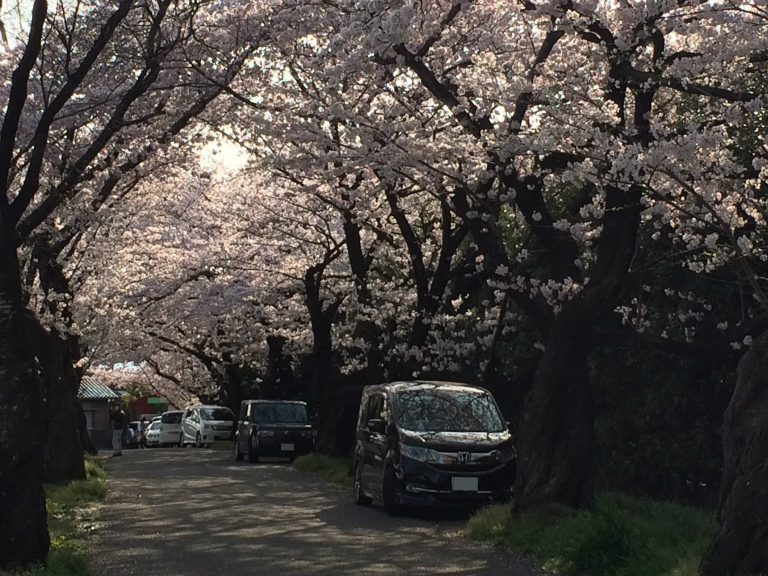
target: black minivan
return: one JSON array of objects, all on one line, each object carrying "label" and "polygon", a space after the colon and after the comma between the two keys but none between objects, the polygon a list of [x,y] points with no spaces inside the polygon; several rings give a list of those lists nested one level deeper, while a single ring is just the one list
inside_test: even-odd
[{"label": "black minivan", "polygon": [[283,456],[293,460],[296,456],[306,454],[312,451],[314,444],[314,430],[309,421],[306,402],[298,401],[262,400],[244,400],[241,404],[241,408],[234,440],[234,451],[236,460],[241,461],[247,453],[250,463],[257,463],[261,456]]},{"label": "black minivan", "polygon": [[491,394],[483,388],[460,383],[431,381],[411,381],[368,386],[364,388],[359,410],[354,457],[354,497],[357,504],[368,505],[377,497],[388,512],[396,512],[401,506],[420,505],[452,505],[475,506],[511,498],[516,472],[516,453],[512,437],[496,403]]}]

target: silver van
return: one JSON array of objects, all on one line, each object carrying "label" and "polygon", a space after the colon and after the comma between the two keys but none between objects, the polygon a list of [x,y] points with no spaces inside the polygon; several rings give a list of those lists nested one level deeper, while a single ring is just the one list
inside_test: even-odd
[{"label": "silver van", "polygon": [[171,446],[180,445],[181,423],[181,419],[183,414],[183,410],[171,410],[163,413],[160,417],[160,427],[159,442],[160,446]]},{"label": "silver van", "polygon": [[181,418],[181,432],[179,438],[179,443],[182,447],[191,443],[197,447],[212,445],[214,441],[221,440],[230,441],[234,436],[235,414],[228,408],[223,406],[209,405],[199,405],[186,408]]}]

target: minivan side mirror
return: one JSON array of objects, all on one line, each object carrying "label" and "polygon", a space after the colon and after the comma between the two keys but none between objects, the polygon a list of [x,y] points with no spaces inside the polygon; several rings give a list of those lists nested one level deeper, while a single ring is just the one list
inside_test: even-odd
[{"label": "minivan side mirror", "polygon": [[386,424],[384,420],[378,419],[370,419],[367,425],[367,429],[371,432],[380,434],[384,434],[386,430]]}]

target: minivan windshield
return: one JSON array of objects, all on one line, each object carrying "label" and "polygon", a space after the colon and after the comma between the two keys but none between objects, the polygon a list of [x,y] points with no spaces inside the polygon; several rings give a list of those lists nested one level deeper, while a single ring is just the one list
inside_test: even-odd
[{"label": "minivan windshield", "polygon": [[252,405],[251,421],[261,423],[294,423],[307,424],[307,416],[306,408],[305,404],[288,403],[264,403]]},{"label": "minivan windshield", "polygon": [[404,429],[417,432],[503,432],[506,428],[495,404],[489,395],[481,391],[471,391],[435,388],[430,389],[403,390],[395,394],[395,412],[398,425]]},{"label": "minivan windshield", "polygon": [[200,418],[203,420],[234,421],[234,415],[232,411],[227,408],[221,407],[207,407],[200,409]]}]

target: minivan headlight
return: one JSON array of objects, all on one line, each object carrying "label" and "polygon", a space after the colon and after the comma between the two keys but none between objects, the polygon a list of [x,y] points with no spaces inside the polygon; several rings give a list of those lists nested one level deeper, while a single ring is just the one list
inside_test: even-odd
[{"label": "minivan headlight", "polygon": [[274,436],[274,431],[270,430],[261,430],[257,432],[259,436]]},{"label": "minivan headlight", "polygon": [[408,445],[401,445],[401,455],[408,458],[419,461],[424,462],[428,460],[430,451],[428,448]]}]

